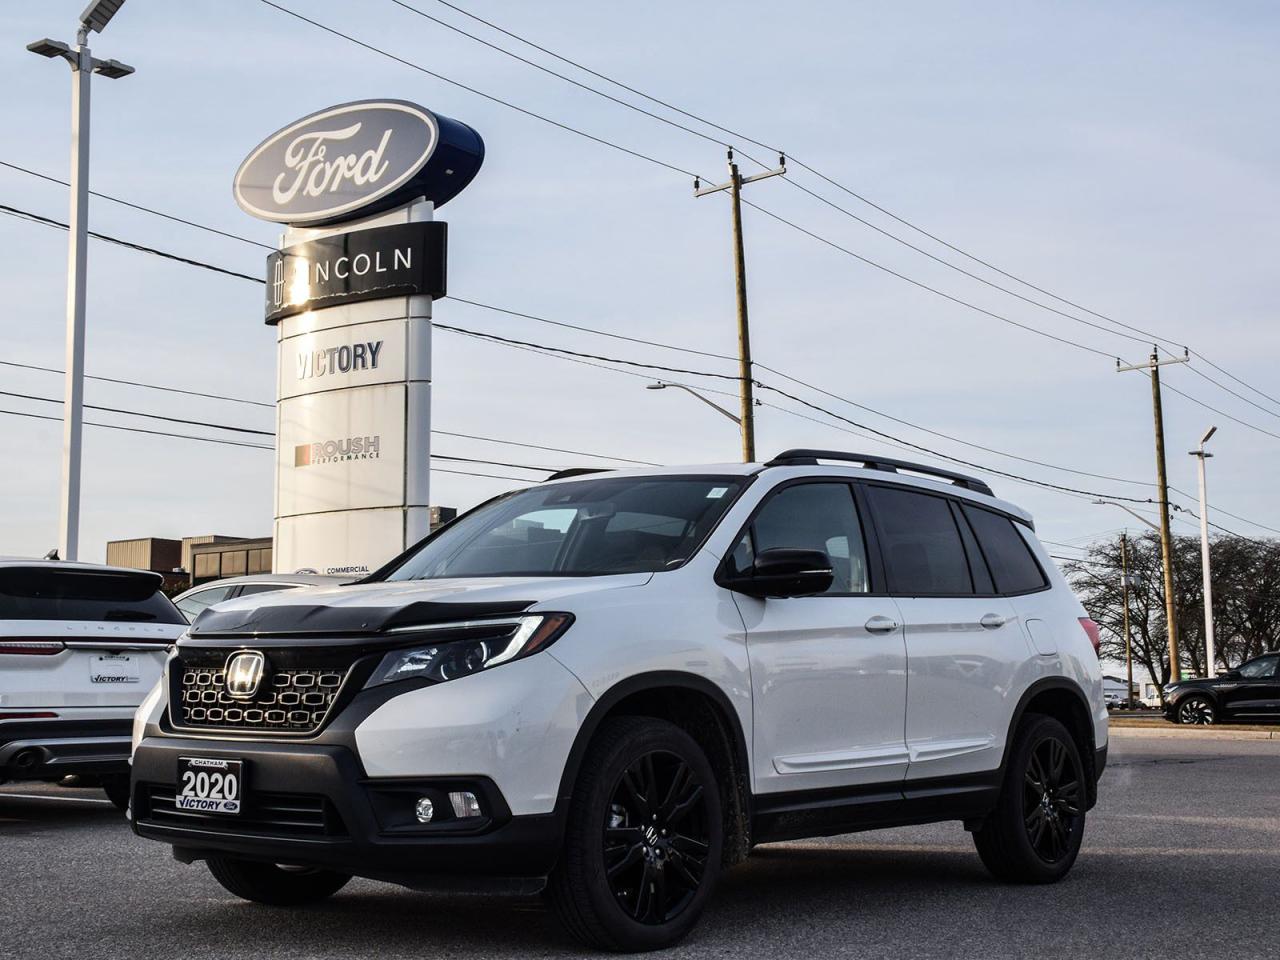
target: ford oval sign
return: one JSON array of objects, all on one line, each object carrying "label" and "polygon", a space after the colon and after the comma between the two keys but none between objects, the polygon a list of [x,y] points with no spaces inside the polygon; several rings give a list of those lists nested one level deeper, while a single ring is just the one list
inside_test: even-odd
[{"label": "ford oval sign", "polygon": [[424,196],[440,207],[466,187],[478,171],[484,158],[484,143],[471,127],[402,100],[378,100],[348,103],[314,113],[273,134],[251,152],[235,174],[233,190],[237,204],[252,216],[275,222],[303,226],[330,224],[366,216]]}]

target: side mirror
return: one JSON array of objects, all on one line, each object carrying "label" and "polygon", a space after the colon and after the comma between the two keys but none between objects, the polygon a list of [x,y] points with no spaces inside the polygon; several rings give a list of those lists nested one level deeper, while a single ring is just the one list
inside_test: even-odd
[{"label": "side mirror", "polygon": [[832,585],[834,574],[830,558],[824,551],[794,548],[771,548],[758,554],[751,569],[743,574],[732,577],[723,584],[729,589],[762,599],[769,597],[794,597],[824,593]]},{"label": "side mirror", "polygon": [[1228,669],[1228,670],[1221,672],[1218,676],[1224,679],[1239,679],[1242,675],[1239,669]]}]

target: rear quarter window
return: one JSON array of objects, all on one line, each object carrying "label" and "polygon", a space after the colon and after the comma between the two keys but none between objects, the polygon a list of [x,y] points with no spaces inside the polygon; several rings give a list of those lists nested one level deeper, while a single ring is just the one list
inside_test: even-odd
[{"label": "rear quarter window", "polygon": [[1045,576],[1029,547],[1010,519],[1006,517],[981,508],[963,504],[962,509],[973,530],[991,573],[997,592],[1004,594],[1023,593],[1042,589],[1048,584]]},{"label": "rear quarter window", "polygon": [[158,590],[159,578],[145,573],[28,567],[0,569],[0,620],[48,620],[136,622],[186,624],[186,620],[168,598]]}]

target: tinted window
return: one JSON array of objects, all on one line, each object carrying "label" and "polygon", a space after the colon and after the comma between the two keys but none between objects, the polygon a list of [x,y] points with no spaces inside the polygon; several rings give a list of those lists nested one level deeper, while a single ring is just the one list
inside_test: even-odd
[{"label": "tinted window", "polygon": [[1277,663],[1280,658],[1273,656],[1264,656],[1242,665],[1240,669],[1241,676],[1254,679],[1263,679],[1272,677],[1276,671]]},{"label": "tinted window", "polygon": [[210,606],[226,599],[233,588],[232,586],[214,586],[207,589],[195,592],[177,601],[177,607],[189,621],[194,620],[197,615]]},{"label": "tinted window", "polygon": [[967,560],[960,534],[946,499],[902,489],[868,486],[866,492],[881,535],[881,547],[889,579],[890,592],[904,596],[972,594],[973,587]]},{"label": "tinted window", "polygon": [[288,584],[269,582],[267,583],[246,584],[241,587],[238,596],[244,596],[262,593],[276,592],[298,588],[296,584]]},{"label": "tinted window", "polygon": [[806,483],[785,488],[772,496],[755,517],[748,532],[735,549],[732,562],[741,570],[746,570],[756,552],[774,548],[799,548],[822,550],[830,558],[835,577],[827,593],[864,593],[869,591],[865,545],[850,486],[842,483]]},{"label": "tinted window", "polygon": [[1041,589],[1046,585],[1046,580],[1030,549],[1010,519],[983,509],[964,505],[963,510],[976,535],[982,553],[994,579],[996,590],[1001,593],[1018,593]]},{"label": "tinted window", "polygon": [[42,568],[11,568],[0,570],[0,620],[51,620],[185,623],[184,618],[165,595],[158,590],[159,577],[140,573]]},{"label": "tinted window", "polygon": [[524,490],[481,507],[442,530],[388,576],[390,580],[504,576],[578,576],[663,571],[686,560],[710,532],[742,486],[740,477],[643,476],[602,478],[561,483]]}]

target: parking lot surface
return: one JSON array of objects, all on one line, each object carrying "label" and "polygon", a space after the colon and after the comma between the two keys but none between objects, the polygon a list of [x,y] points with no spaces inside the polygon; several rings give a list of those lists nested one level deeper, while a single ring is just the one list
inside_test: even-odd
[{"label": "parking lot surface", "polygon": [[[724,877],[713,903],[690,939],[667,957],[762,957],[1137,958],[1197,954],[1247,958],[1277,956],[1276,894],[1280,889],[1280,740],[1157,739],[1131,730],[1114,738],[1099,805],[1089,816],[1084,849],[1071,876],[1054,887],[1008,887],[991,882],[958,823],[766,846]],[[120,814],[94,791],[21,784],[0,787],[1,958],[235,959],[240,958],[491,958],[583,955],[539,899],[445,897],[356,880],[325,904],[294,911],[245,904],[223,891],[201,865],[185,866],[171,860],[167,847],[133,837]]]}]

